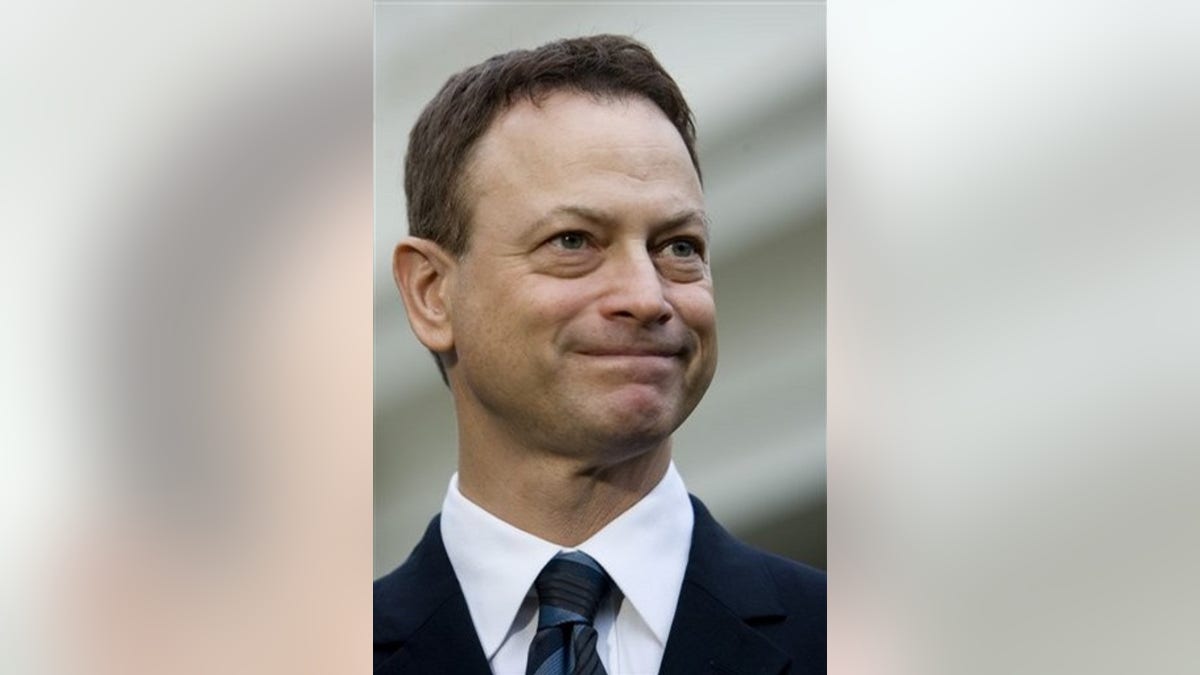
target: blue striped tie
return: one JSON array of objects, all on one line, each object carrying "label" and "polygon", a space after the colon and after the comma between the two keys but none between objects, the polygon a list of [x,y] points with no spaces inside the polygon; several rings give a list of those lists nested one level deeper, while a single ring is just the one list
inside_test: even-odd
[{"label": "blue striped tie", "polygon": [[526,675],[606,675],[597,652],[597,633],[592,624],[599,604],[611,584],[608,576],[596,561],[582,552],[561,552],[545,566],[534,583],[539,597],[539,612],[538,629],[530,648]]}]

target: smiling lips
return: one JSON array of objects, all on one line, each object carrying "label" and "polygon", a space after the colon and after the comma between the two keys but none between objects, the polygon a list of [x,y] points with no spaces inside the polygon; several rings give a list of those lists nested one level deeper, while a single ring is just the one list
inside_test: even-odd
[{"label": "smiling lips", "polygon": [[658,347],[622,347],[618,348],[589,349],[583,350],[576,353],[585,358],[584,363],[600,372],[617,377],[620,382],[631,384],[650,384],[661,385],[685,367],[684,355],[686,350]]},{"label": "smiling lips", "polygon": [[685,350],[681,348],[658,346],[652,346],[638,347],[631,346],[625,347],[592,348],[581,350],[577,353],[587,356],[602,357],[647,357],[668,358],[681,356]]}]

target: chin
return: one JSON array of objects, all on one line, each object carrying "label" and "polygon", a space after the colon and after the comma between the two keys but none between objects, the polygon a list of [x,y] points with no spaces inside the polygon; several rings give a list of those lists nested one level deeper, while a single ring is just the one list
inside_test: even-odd
[{"label": "chin", "polygon": [[675,407],[657,402],[648,404],[643,401],[611,408],[603,413],[603,419],[596,420],[592,426],[594,430],[594,437],[607,439],[604,444],[631,448],[656,446],[667,439],[680,424]]}]

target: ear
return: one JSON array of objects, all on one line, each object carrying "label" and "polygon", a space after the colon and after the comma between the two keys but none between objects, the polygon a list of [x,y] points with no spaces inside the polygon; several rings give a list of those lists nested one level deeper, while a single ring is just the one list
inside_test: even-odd
[{"label": "ear", "polygon": [[454,344],[453,333],[450,318],[451,303],[449,290],[451,278],[456,268],[456,259],[431,240],[408,236],[395,247],[393,258],[393,275],[406,308],[411,328],[420,342],[431,351],[441,353],[452,351]]}]

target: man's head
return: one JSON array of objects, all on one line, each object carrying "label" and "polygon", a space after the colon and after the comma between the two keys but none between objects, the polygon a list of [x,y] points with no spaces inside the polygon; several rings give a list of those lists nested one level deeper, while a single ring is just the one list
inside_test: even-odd
[{"label": "man's head", "polygon": [[471,217],[474,207],[471,191],[470,163],[476,146],[497,116],[521,98],[534,102],[555,91],[573,91],[599,97],[642,97],[654,103],[674,126],[683,141],[698,176],[701,172],[695,150],[695,131],[691,112],[676,83],[644,45],[624,36],[600,35],[552,42],[533,50],[518,50],[496,56],[453,75],[421,113],[410,134],[405,167],[405,187],[410,234],[436,242],[449,253],[460,257],[469,247]]},{"label": "man's head", "polygon": [[490,437],[564,453],[623,447],[633,454],[665,441],[697,404],[711,380],[716,364],[715,314],[707,250],[708,232],[690,114],[675,84],[644,47],[626,38],[604,36],[557,42],[535,51],[506,54],[454,76],[422,115],[412,133],[406,178],[412,235],[396,248],[395,271],[415,334],[439,357],[454,393],[461,434],[485,429]]}]

